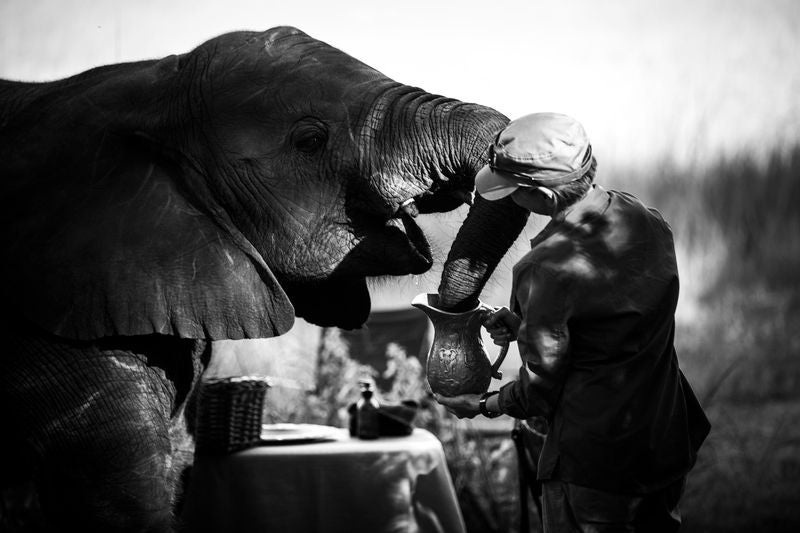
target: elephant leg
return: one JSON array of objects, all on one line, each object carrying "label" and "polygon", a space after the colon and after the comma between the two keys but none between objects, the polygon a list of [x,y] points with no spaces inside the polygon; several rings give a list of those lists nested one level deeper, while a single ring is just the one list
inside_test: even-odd
[{"label": "elephant leg", "polygon": [[[22,436],[35,462],[34,477],[44,520],[49,529],[110,532],[135,531],[139,532],[172,531],[175,527],[173,510],[180,471],[191,458],[191,447],[181,415],[199,372],[194,374],[193,342],[154,336],[117,343],[69,343],[49,337],[19,335],[12,354],[3,362],[0,383],[4,402],[12,406],[15,434]],[[173,439],[187,439],[187,443],[172,443]]]}]

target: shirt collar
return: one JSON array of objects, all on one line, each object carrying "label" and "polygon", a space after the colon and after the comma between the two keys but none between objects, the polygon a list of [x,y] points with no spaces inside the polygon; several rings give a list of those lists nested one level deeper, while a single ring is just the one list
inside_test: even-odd
[{"label": "shirt collar", "polygon": [[560,214],[559,219],[575,223],[579,223],[588,214],[592,214],[599,215],[605,212],[609,205],[611,198],[607,191],[599,185],[593,184],[584,197],[566,209]]},{"label": "shirt collar", "polygon": [[548,223],[530,242],[532,247],[545,238],[548,234],[565,221],[574,224],[579,224],[583,221],[585,216],[598,216],[603,214],[607,209],[611,202],[611,196],[604,188],[599,185],[593,184],[584,197],[551,219]]}]

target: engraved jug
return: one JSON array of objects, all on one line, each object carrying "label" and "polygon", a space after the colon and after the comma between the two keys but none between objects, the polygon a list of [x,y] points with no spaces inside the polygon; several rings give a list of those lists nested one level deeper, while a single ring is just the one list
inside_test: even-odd
[{"label": "engraved jug", "polygon": [[438,295],[434,293],[421,293],[412,300],[411,305],[425,312],[434,326],[434,337],[426,365],[426,375],[432,391],[443,396],[453,396],[470,393],[480,394],[486,391],[492,378],[501,379],[502,373],[498,370],[508,352],[508,343],[503,346],[494,363],[490,363],[488,355],[484,348],[480,329],[485,319],[494,309],[480,302],[475,308],[464,312],[454,313],[441,310],[437,307]]}]

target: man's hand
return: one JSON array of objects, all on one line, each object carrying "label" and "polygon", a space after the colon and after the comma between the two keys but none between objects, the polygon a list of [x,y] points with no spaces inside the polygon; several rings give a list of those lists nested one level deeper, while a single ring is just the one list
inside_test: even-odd
[{"label": "man's hand", "polygon": [[471,419],[480,413],[479,405],[481,394],[466,394],[457,396],[449,397],[442,396],[438,394],[434,394],[435,400],[442,405],[451,413],[460,419],[467,418]]},{"label": "man's hand", "polygon": [[506,307],[501,307],[490,313],[484,321],[483,325],[492,338],[494,343],[499,346],[505,345],[517,339],[521,321],[520,317],[513,313]]}]

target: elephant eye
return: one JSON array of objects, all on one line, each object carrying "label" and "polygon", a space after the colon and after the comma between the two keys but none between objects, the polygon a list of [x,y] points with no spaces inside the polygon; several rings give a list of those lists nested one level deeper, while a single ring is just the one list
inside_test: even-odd
[{"label": "elephant eye", "polygon": [[328,136],[327,131],[323,124],[317,121],[304,121],[296,126],[292,136],[292,142],[296,149],[305,153],[312,153],[320,149],[325,146]]}]

